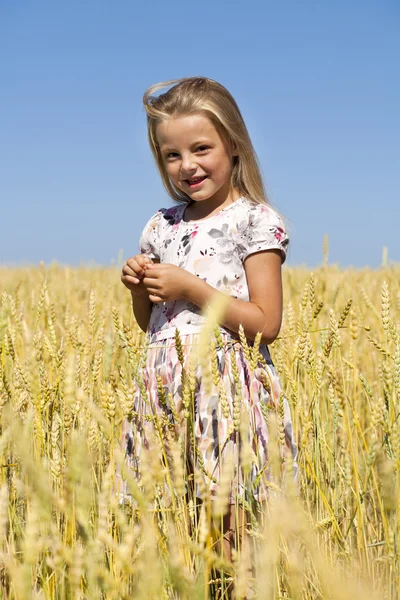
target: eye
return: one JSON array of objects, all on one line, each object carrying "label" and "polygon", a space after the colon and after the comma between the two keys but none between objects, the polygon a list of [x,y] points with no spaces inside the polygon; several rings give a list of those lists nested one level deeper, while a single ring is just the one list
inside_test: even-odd
[{"label": "eye", "polygon": [[179,156],[178,153],[174,152],[170,152],[166,154],[165,157],[166,160],[169,161],[173,160]]},{"label": "eye", "polygon": [[202,146],[198,146],[196,150],[197,153],[205,153],[210,149],[209,147],[205,145],[200,145]]}]

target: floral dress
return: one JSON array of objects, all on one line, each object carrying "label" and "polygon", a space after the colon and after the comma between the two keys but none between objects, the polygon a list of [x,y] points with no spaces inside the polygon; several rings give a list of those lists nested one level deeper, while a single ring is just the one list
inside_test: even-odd
[{"label": "floral dress", "polygon": [[[269,450],[268,413],[272,408],[280,420],[281,432],[280,452],[283,464],[288,454],[297,457],[288,402],[282,393],[281,385],[266,345],[260,345],[256,361],[251,360],[252,342],[245,349],[236,335],[221,326],[210,344],[213,356],[209,355],[208,362],[213,364],[213,376],[203,377],[203,365],[193,363],[193,352],[205,319],[197,306],[181,299],[153,305],[148,331],[148,349],[142,371],[144,385],[137,385],[134,402],[133,419],[123,425],[123,445],[129,466],[140,476],[141,448],[150,446],[155,416],[163,426],[171,425],[175,439],[184,440],[185,462],[189,469],[200,471],[212,496],[217,492],[224,463],[229,460],[233,466],[230,490],[230,501],[235,503],[235,496],[250,493],[256,501],[262,501],[267,497],[271,479]],[[282,220],[270,206],[241,198],[211,217],[197,221],[184,221],[185,204],[159,210],[145,226],[140,241],[140,252],[154,259],[181,267],[201,278],[217,290],[243,300],[250,300],[244,265],[247,256],[257,252],[278,249],[285,261],[288,239]],[[241,469],[243,436],[247,438],[246,449],[251,448],[251,460],[244,473]],[[246,431],[238,425],[238,417],[245,410]],[[191,374],[190,393],[185,394],[183,388]],[[195,493],[201,497],[201,486],[197,485]],[[190,420],[188,416],[188,397],[190,402]],[[176,338],[177,329],[179,333],[178,348]]]}]

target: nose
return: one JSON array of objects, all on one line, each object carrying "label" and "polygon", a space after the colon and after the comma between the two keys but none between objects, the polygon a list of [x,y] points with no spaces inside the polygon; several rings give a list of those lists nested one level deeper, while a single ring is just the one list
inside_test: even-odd
[{"label": "nose", "polygon": [[196,170],[197,166],[195,161],[195,157],[190,153],[184,155],[182,155],[181,170],[181,172],[184,174],[192,173]]}]

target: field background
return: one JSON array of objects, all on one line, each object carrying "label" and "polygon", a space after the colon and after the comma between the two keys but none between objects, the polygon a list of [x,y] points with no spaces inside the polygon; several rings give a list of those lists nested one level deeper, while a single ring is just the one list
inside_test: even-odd
[{"label": "field background", "polygon": [[[0,596],[6,598],[223,598],[234,588],[237,598],[254,597],[269,599],[313,599],[398,598],[400,587],[398,567],[400,430],[398,423],[400,391],[400,267],[393,265],[376,269],[344,270],[325,264],[313,271],[292,267],[284,269],[285,307],[281,334],[270,349],[291,407],[294,428],[299,447],[300,494],[289,487],[285,494],[279,493],[279,480],[271,490],[271,502],[261,515],[253,505],[245,541],[234,554],[231,565],[221,558],[214,544],[218,536],[207,501],[198,519],[183,493],[182,467],[177,446],[173,471],[163,468],[156,456],[148,456],[147,475],[141,487],[125,472],[135,504],[120,505],[114,491],[116,467],[124,468],[119,446],[122,418],[129,416],[143,341],[133,321],[129,294],[120,282],[117,268],[65,268],[56,265],[0,270]],[[169,489],[172,497],[167,503],[165,489]],[[279,444],[279,418],[275,429]]]}]

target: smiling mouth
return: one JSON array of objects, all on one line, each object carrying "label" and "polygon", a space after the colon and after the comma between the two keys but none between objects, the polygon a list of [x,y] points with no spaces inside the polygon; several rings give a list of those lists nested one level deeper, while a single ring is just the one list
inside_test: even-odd
[{"label": "smiling mouth", "polygon": [[187,185],[191,188],[195,188],[200,186],[207,178],[207,176],[200,176],[202,177],[191,178],[193,179],[188,179],[184,180]]}]

